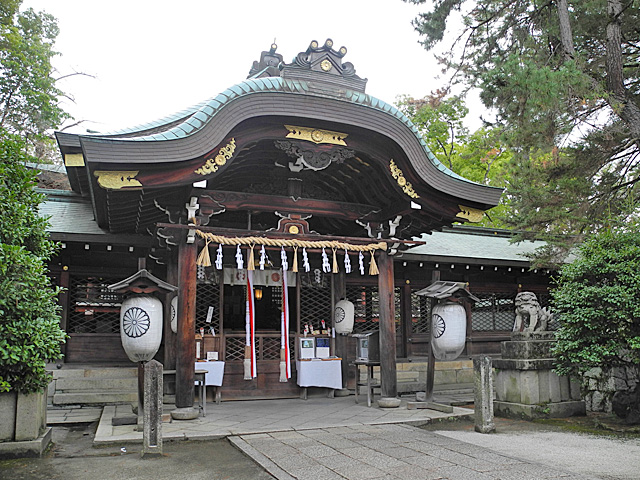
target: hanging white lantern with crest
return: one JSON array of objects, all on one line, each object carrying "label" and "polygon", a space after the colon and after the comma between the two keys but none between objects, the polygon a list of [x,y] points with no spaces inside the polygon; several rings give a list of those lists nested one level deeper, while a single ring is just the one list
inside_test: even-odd
[{"label": "hanging white lantern with crest", "polygon": [[170,307],[170,327],[172,332],[176,334],[177,334],[177,323],[178,301],[178,297],[177,295],[171,300]]},{"label": "hanging white lantern with crest", "polygon": [[175,294],[178,288],[155,277],[145,269],[141,269],[135,274],[120,282],[109,286],[109,290],[121,294],[126,297],[122,302],[120,312],[120,330],[122,346],[129,359],[134,362],[146,362],[152,360],[159,348],[161,343],[163,330],[163,302],[154,295],[162,295],[165,301],[168,294]]},{"label": "hanging white lantern with crest", "polygon": [[348,334],[353,331],[354,321],[354,304],[344,298],[336,303],[334,311],[334,327],[337,334]]},{"label": "hanging white lantern with crest", "polygon": [[121,339],[124,350],[132,362],[151,361],[159,349],[162,337],[163,315],[163,304],[158,298],[147,295],[135,295],[124,300],[121,307],[120,322]]},{"label": "hanging white lantern with crest", "polygon": [[432,311],[432,337],[431,342],[433,354],[436,359],[443,361],[455,360],[464,350],[466,338],[466,313],[465,309],[461,304],[452,302],[445,302],[435,305]]}]

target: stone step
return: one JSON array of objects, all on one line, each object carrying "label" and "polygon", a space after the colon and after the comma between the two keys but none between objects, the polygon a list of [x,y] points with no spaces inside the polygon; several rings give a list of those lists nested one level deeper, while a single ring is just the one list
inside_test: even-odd
[{"label": "stone step", "polygon": [[85,377],[74,377],[70,378],[58,378],[56,381],[56,392],[65,393],[89,392],[93,391],[97,392],[102,391],[126,391],[137,392],[138,379],[133,377],[121,378],[107,378]]},{"label": "stone step", "polygon": [[111,391],[107,392],[90,392],[68,393],[55,393],[53,396],[53,404],[57,406],[68,405],[94,405],[117,404],[133,403],[138,401],[137,393],[134,392]]},{"label": "stone step", "polygon": [[96,367],[74,368],[67,368],[65,367],[61,369],[52,369],[51,372],[53,375],[54,379],[63,378],[137,378],[137,368],[133,367]]},{"label": "stone step", "polygon": [[137,402],[137,367],[100,367],[88,366],[75,368],[71,366],[65,366],[61,369],[52,369],[54,379],[49,386],[48,401],[52,406],[85,405],[101,405]]}]

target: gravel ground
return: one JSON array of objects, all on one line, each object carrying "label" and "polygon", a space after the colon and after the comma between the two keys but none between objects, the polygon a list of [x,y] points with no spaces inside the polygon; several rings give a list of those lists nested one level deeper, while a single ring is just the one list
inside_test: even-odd
[{"label": "gravel ground", "polygon": [[640,479],[640,435],[637,428],[629,428],[623,425],[612,417],[604,415],[589,415],[591,416],[533,422],[496,418],[496,434],[481,434],[474,431],[472,422],[466,421],[429,425],[424,428],[448,437],[487,448],[502,454],[528,461],[532,461],[586,475],[593,475],[603,479],[634,480]]}]

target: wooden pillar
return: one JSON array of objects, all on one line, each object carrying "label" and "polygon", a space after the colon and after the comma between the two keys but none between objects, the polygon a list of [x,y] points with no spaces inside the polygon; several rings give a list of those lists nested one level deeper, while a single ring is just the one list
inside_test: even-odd
[{"label": "wooden pillar", "polygon": [[195,345],[195,312],[196,290],[196,268],[197,248],[196,243],[188,244],[183,238],[179,246],[178,259],[178,274],[179,278],[178,287],[178,329],[176,347],[176,408],[188,408],[193,406],[194,400]]},{"label": "wooden pillar", "polygon": [[[435,371],[435,357],[434,355],[431,341],[433,337],[432,324],[432,319],[430,319],[429,337],[428,346],[428,361],[426,385],[426,389],[425,393],[426,401],[433,401],[433,395]],[[432,273],[432,283],[440,280],[440,271],[434,270]],[[438,301],[434,298],[430,298],[431,306],[430,313]]]},{"label": "wooden pillar", "polygon": [[379,272],[378,282],[379,298],[379,304],[380,356],[381,394],[382,398],[397,398],[396,353],[395,314],[394,295],[394,278],[393,259],[384,251],[380,253],[378,262]]},{"label": "wooden pillar", "polygon": [[407,279],[402,287],[401,296],[401,343],[403,351],[400,352],[400,357],[412,357],[412,351],[411,344],[413,331],[412,314],[411,286]]},{"label": "wooden pillar", "polygon": [[[335,317],[334,319],[335,306],[337,302],[346,297],[346,276],[345,272],[341,271],[340,272],[331,276],[332,281],[331,286],[331,327],[335,329]],[[335,340],[335,351],[337,356],[342,358],[341,364],[342,378],[342,387],[343,389],[347,388],[349,371],[348,360],[347,355],[348,357],[348,335],[337,334]]]},{"label": "wooden pillar", "polygon": [[[177,340],[176,335],[171,329],[171,304],[173,297],[168,295],[165,302],[164,311],[164,360],[163,364],[165,370],[175,370],[176,366],[176,344]],[[169,252],[167,267],[167,283],[174,285],[179,285],[178,270],[178,260],[174,250]],[[173,314],[178,315],[177,311]]]},{"label": "wooden pillar", "polygon": [[[59,303],[61,307],[60,327],[67,333],[69,306],[70,277],[68,263],[68,259],[64,258],[63,261],[63,265],[60,277],[59,285],[62,289],[59,294]],[[67,342],[64,342],[61,349],[61,353],[63,354],[63,358],[66,356]]]}]

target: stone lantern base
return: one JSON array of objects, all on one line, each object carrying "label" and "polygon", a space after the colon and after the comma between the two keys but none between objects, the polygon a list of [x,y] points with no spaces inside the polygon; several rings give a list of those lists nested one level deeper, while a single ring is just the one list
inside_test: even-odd
[{"label": "stone lantern base", "polygon": [[555,334],[551,332],[516,332],[511,334],[511,341],[503,342],[501,346],[502,358],[492,361],[495,368],[495,392],[494,411],[496,415],[529,419],[542,418],[554,418],[586,414],[585,402],[580,398],[580,383],[565,376],[559,376],[552,370],[554,360],[551,354],[551,348],[555,341]]}]

